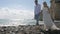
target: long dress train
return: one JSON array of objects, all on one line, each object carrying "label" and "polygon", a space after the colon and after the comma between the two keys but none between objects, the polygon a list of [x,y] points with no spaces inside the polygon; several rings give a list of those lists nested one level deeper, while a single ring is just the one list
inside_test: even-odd
[{"label": "long dress train", "polygon": [[48,8],[44,7],[43,10],[43,18],[44,24],[45,24],[47,29],[53,29],[51,30],[58,29],[60,28],[57,28],[53,21],[52,20],[50,15],[48,11]]}]

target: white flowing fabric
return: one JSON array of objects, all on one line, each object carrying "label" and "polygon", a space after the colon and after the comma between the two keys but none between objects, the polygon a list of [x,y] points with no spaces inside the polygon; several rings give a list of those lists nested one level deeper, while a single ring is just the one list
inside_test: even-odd
[{"label": "white flowing fabric", "polygon": [[43,10],[43,19],[45,26],[46,24],[46,29],[58,29],[52,20],[50,15],[48,11],[48,8],[44,7]]}]

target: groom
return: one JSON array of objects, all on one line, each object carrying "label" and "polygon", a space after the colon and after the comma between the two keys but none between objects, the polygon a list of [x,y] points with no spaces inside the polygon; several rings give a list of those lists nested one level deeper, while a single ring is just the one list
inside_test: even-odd
[{"label": "groom", "polygon": [[36,25],[39,25],[39,20],[40,16],[39,18],[41,10],[41,6],[42,5],[38,4],[38,0],[35,0],[35,8],[34,13],[35,17],[34,17],[36,21]]}]

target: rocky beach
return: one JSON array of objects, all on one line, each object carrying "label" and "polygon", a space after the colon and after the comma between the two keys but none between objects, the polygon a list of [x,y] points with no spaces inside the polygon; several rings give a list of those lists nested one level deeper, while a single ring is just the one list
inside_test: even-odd
[{"label": "rocky beach", "polygon": [[[41,34],[40,29],[43,29],[44,27],[44,25],[20,25],[18,26],[1,26],[0,29],[0,34]],[[42,32],[42,34],[43,34],[43,33]]]},{"label": "rocky beach", "polygon": [[[44,24],[40,24],[40,25],[18,25],[18,26],[0,26],[0,34],[60,34],[60,30],[53,30],[51,31],[50,29],[49,31],[40,31],[43,30],[45,27],[44,27]],[[58,26],[59,28],[60,26]],[[59,24],[58,24],[59,25]]]}]

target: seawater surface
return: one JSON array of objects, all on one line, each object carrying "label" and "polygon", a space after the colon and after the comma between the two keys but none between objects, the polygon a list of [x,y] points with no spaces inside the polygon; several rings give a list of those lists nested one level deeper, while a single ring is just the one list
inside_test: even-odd
[{"label": "seawater surface", "polygon": [[[4,26],[10,25],[8,26],[16,25],[14,26],[21,25],[35,25],[36,24],[36,20],[32,19],[0,19],[0,26],[6,25]],[[43,21],[39,21],[39,24],[43,24]]]}]

